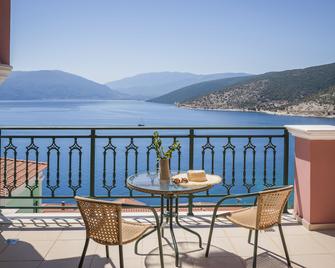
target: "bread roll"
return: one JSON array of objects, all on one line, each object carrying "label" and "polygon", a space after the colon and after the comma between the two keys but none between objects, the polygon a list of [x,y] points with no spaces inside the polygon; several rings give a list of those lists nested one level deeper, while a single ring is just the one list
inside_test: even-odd
[{"label": "bread roll", "polygon": [[199,182],[203,182],[207,181],[206,174],[204,170],[189,170],[187,173],[187,177],[189,181]]}]

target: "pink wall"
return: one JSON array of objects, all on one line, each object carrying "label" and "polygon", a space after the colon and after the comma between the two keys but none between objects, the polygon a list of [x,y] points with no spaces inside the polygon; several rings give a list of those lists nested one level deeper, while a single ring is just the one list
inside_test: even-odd
[{"label": "pink wall", "polygon": [[10,65],[10,0],[0,0],[0,64],[3,64]]},{"label": "pink wall", "polygon": [[310,221],[310,206],[311,208],[310,201],[310,184],[311,179],[310,177],[311,173],[310,160],[310,141],[296,137],[295,140],[295,166],[294,199],[294,204],[295,211],[301,218],[305,218],[306,220]]},{"label": "pink wall", "polygon": [[335,141],[330,141],[324,140],[320,141],[316,140],[308,140],[296,137],[295,160],[295,210],[297,214],[308,222],[313,224],[330,223],[335,223]]}]

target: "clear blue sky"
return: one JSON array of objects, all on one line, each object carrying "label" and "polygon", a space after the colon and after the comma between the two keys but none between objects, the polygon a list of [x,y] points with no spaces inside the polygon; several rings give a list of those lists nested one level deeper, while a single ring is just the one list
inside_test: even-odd
[{"label": "clear blue sky", "polygon": [[316,0],[312,1],[304,0],[201,0],[135,0],[131,1],[97,0],[12,0],[12,41],[11,60],[15,70],[59,69],[80,75],[99,82],[106,82],[144,72],[169,71],[181,71],[199,73],[236,72],[263,73],[269,71],[289,69],[335,62],[335,1]]}]

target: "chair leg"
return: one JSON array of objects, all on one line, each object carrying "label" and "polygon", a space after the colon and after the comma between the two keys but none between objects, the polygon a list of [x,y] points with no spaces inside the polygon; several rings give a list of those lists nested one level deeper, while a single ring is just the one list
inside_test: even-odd
[{"label": "chair leg", "polygon": [[251,243],[252,231],[250,228],[248,238],[248,243],[250,244]]},{"label": "chair leg", "polygon": [[291,264],[287,248],[283,232],[281,224],[278,224],[280,234],[283,246],[285,253],[286,258],[288,267],[291,267]]},{"label": "chair leg", "polygon": [[257,262],[257,255],[258,239],[258,230],[255,230],[254,246],[253,259],[253,268],[256,268]]},{"label": "chair leg", "polygon": [[109,258],[110,258],[109,253],[109,249],[108,245],[105,246],[106,250],[106,257]]},{"label": "chair leg", "polygon": [[123,268],[124,266],[123,251],[123,246],[121,245],[119,245],[119,256],[120,268]]},{"label": "chair leg", "polygon": [[86,253],[88,246],[89,242],[89,238],[86,238],[84,247],[81,257],[78,267],[79,268],[81,268],[83,264]]},{"label": "chair leg", "polygon": [[209,233],[208,240],[206,250],[205,257],[208,257],[209,255],[210,246],[213,232],[214,227],[215,223],[216,215],[216,211],[213,213],[211,225],[210,227],[210,231]]},{"label": "chair leg", "polygon": [[162,243],[161,229],[161,227],[159,226],[157,226],[157,230],[158,242],[159,248],[160,262],[161,268],[164,268],[163,250]]},{"label": "chair leg", "polygon": [[[167,208],[166,211],[167,209],[167,213],[171,213],[170,208],[170,206],[169,199],[165,200],[167,201],[167,206],[166,204]],[[167,216],[166,218],[166,222],[167,224],[169,219]]]}]

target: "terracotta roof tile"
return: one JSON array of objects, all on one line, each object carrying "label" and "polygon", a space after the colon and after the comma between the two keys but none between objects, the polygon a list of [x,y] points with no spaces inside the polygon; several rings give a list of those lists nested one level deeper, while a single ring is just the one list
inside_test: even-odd
[{"label": "terracotta roof tile", "polygon": [[[0,196],[8,196],[8,192],[7,188],[17,188],[26,183],[26,176],[27,174],[28,181],[35,178],[37,173],[38,174],[47,168],[47,164],[43,162],[39,162],[36,166],[36,161],[16,160],[16,163],[14,159],[10,158],[5,159],[0,157]],[[16,176],[16,185],[14,185],[14,179]],[[4,174],[5,170],[5,163],[6,165],[6,176]],[[6,186],[4,181],[5,177],[6,177]],[[17,165],[15,169],[15,164]]]}]

